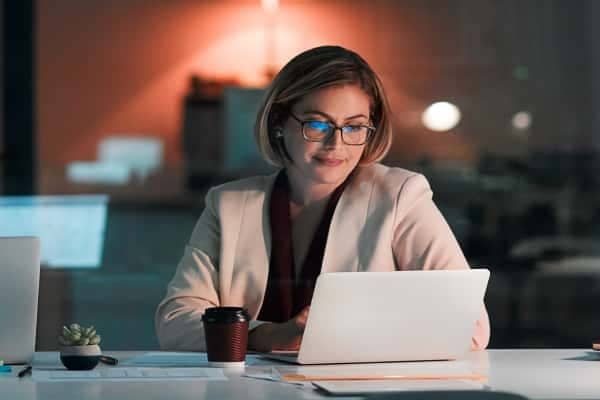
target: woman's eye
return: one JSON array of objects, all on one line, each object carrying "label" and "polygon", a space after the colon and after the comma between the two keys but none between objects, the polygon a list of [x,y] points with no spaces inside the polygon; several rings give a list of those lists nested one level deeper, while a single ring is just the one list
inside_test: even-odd
[{"label": "woman's eye", "polygon": [[354,133],[359,132],[361,131],[363,127],[359,125],[348,125],[343,127],[344,132],[349,133]]},{"label": "woman's eye", "polygon": [[312,129],[321,131],[326,132],[329,130],[329,124],[325,123],[327,122],[317,121],[308,121],[307,123],[308,127]]}]

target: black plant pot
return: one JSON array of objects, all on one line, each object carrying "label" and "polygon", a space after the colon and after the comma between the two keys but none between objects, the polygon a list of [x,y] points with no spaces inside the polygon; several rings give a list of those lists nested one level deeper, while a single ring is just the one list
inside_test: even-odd
[{"label": "black plant pot", "polygon": [[84,346],[65,346],[61,348],[60,355],[60,360],[67,369],[72,370],[90,370],[96,367],[99,362],[101,354],[100,346],[96,345],[86,345]]}]

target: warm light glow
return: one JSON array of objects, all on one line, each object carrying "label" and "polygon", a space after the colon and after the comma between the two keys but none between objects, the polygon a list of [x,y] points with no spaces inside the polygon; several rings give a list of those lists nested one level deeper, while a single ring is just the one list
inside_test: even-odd
[{"label": "warm light glow", "polygon": [[530,112],[526,111],[520,111],[515,114],[512,118],[512,126],[516,129],[521,130],[525,130],[529,128],[531,126],[532,122],[532,116]]},{"label": "warm light glow", "polygon": [[[104,29],[81,29],[81,24],[69,23],[70,16],[77,15],[80,22],[97,13],[94,7],[79,7],[73,9],[65,4],[60,5],[76,14],[59,12],[47,2],[41,2],[40,37],[44,38],[37,54],[41,60],[39,108],[40,132],[55,132],[40,135],[39,151],[42,162],[62,167],[74,160],[95,160],[98,143],[109,134],[123,132],[145,133],[161,138],[164,144],[163,168],[179,167],[182,161],[181,128],[182,97],[187,93],[190,74],[196,74],[208,81],[229,82],[232,86],[263,87],[270,83],[270,76],[301,51],[323,44],[336,43],[352,48],[365,37],[364,31],[347,29],[348,23],[361,17],[348,7],[336,7],[336,18],[323,24],[323,13],[335,7],[314,2],[294,2],[288,8],[280,1],[243,1],[165,2],[165,7],[153,7],[150,2],[120,2],[94,19],[94,24]],[[113,58],[122,67],[109,74],[98,74],[96,79],[89,81],[88,62],[102,66],[111,65]],[[56,191],[54,173],[46,168],[40,179],[41,190]],[[135,35],[122,38],[121,22],[125,19],[135,19],[140,23]],[[82,97],[76,113],[72,113],[67,119],[60,117],[76,97]],[[81,39],[65,50],[58,44],[74,35],[82,35]],[[160,38],[155,41],[155,20],[163,21]],[[99,43],[99,48],[89,49],[89,42]],[[53,36],[57,26],[61,27],[59,36]],[[59,51],[65,51],[64,57],[54,57]],[[377,54],[365,52],[359,51],[367,57]],[[60,82],[61,90],[56,91],[56,82]],[[82,87],[88,88],[84,95],[80,93]]]},{"label": "warm light glow", "polygon": [[461,118],[460,110],[453,104],[448,102],[437,102],[430,105],[424,112],[421,119],[425,127],[433,131],[441,132],[453,129],[459,122]]},{"label": "warm light glow", "polygon": [[270,13],[277,11],[279,1],[277,0],[261,0],[263,9],[267,12]]},{"label": "warm light glow", "polygon": [[[202,76],[218,78],[236,77],[242,86],[261,87],[268,84],[264,74],[265,62],[264,55],[255,49],[264,47],[264,33],[262,27],[258,26],[230,34],[215,41],[198,52],[189,68]],[[281,43],[285,43],[276,54],[276,58],[271,64],[277,69],[298,53],[311,47],[321,44],[316,36],[311,33],[300,32],[285,26],[278,26],[276,30],[276,36]]]}]

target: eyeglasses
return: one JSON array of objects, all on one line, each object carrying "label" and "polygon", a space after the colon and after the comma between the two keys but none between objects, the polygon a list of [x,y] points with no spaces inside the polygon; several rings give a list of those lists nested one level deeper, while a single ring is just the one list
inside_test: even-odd
[{"label": "eyeglasses", "polygon": [[341,133],[342,142],[347,145],[364,145],[375,130],[374,126],[356,124],[358,125],[352,125],[338,126],[330,122],[317,120],[302,120],[290,112],[290,114],[295,120],[301,124],[303,137],[306,141],[317,142],[323,142],[339,129]]}]

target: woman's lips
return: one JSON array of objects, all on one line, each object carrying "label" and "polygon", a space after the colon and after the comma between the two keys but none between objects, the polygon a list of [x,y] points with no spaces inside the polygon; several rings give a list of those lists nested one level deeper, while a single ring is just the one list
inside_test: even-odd
[{"label": "woman's lips", "polygon": [[317,162],[323,165],[330,166],[332,167],[341,165],[344,161],[339,159],[334,158],[320,157],[314,157]]}]

